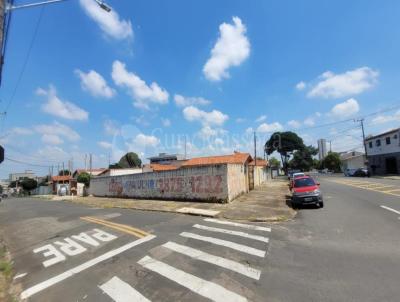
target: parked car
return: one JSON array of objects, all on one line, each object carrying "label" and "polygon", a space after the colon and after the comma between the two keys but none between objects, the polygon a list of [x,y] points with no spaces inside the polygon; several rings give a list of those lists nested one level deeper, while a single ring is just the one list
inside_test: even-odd
[{"label": "parked car", "polygon": [[293,181],[297,178],[305,176],[306,175],[302,172],[296,172],[298,173],[293,173],[290,179],[290,187],[293,187]]},{"label": "parked car", "polygon": [[288,179],[290,180],[293,176],[294,173],[298,173],[302,171],[298,170],[294,169],[296,170],[289,170],[288,173]]},{"label": "parked car", "polygon": [[360,168],[358,169],[354,172],[352,176],[355,177],[369,177],[369,173],[368,169],[364,168]]},{"label": "parked car", "polygon": [[344,173],[345,176],[353,176],[354,174],[357,170],[358,169],[349,169],[349,168],[345,170]]},{"label": "parked car", "polygon": [[308,176],[298,177],[298,178],[294,179],[292,189],[291,187],[292,192],[292,196],[291,203],[293,208],[297,208],[303,205],[315,205],[321,208],[324,206],[322,193],[319,188],[320,184],[316,182],[312,177]]}]

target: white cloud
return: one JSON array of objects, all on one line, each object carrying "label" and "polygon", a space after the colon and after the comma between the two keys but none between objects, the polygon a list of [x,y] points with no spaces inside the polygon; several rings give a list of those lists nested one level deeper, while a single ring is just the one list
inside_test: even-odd
[{"label": "white cloud", "polygon": [[209,139],[210,137],[214,137],[218,135],[222,135],[226,134],[226,130],[219,128],[213,128],[209,126],[205,126],[201,128],[202,129],[198,132],[198,136],[203,139]]},{"label": "white cloud", "polygon": [[287,124],[291,127],[296,129],[300,127],[301,126],[301,122],[300,122],[296,120],[290,120]]},{"label": "white cloud", "polygon": [[113,9],[109,12],[107,12],[101,8],[99,6],[95,1],[91,0],[80,0],[80,4],[83,9],[87,15],[97,23],[97,24],[106,35],[117,40],[129,39],[133,39],[133,32],[131,22],[127,20],[120,19],[118,13]]},{"label": "white cloud", "polygon": [[40,158],[48,159],[57,160],[61,162],[65,160],[70,159],[70,154],[64,151],[61,147],[57,146],[45,146],[37,151],[35,155],[42,157]]},{"label": "white cloud", "polygon": [[307,126],[313,126],[315,125],[315,121],[314,118],[310,117],[309,117],[304,120],[304,124]]},{"label": "white cloud", "polygon": [[306,87],[306,83],[303,81],[300,82],[296,84],[296,89],[300,91],[304,90]]},{"label": "white cloud", "polygon": [[157,83],[153,82],[149,86],[138,76],[132,72],[127,71],[125,64],[119,61],[114,61],[112,68],[112,77],[116,85],[122,87],[126,87],[134,99],[134,106],[140,108],[145,109],[149,109],[149,103],[162,104],[168,103],[169,94],[166,90],[160,87]]},{"label": "white cloud", "polygon": [[257,132],[262,133],[266,133],[279,131],[283,130],[283,126],[278,122],[275,122],[270,124],[266,123],[262,123],[257,129]]},{"label": "white cloud", "polygon": [[154,136],[149,136],[142,134],[138,134],[134,140],[134,144],[135,143],[140,146],[156,147],[160,142],[158,138]]},{"label": "white cloud", "polygon": [[216,138],[214,142],[216,146],[217,145],[219,146],[224,145],[224,141],[220,138]]},{"label": "white cloud", "polygon": [[247,59],[250,53],[250,44],[248,39],[246,36],[246,28],[239,17],[233,17],[233,24],[222,23],[219,27],[220,35],[214,47],[211,51],[211,56],[203,67],[203,72],[206,78],[211,81],[218,81],[229,77],[228,69],[232,66],[238,66],[246,59]]},{"label": "white cloud", "polygon": [[351,116],[355,114],[359,111],[360,107],[356,99],[351,98],[344,102],[338,104],[333,107],[330,113],[334,116],[337,117],[347,117]]},{"label": "white cloud", "polygon": [[72,142],[76,142],[76,141],[80,140],[80,135],[75,131],[69,127],[63,124],[57,122],[53,122],[53,124],[43,124],[34,126],[34,130],[44,136],[46,135],[46,139],[56,141],[57,139],[53,136],[63,137]]},{"label": "white cloud", "polygon": [[183,113],[186,120],[191,121],[198,121],[204,126],[208,126],[212,125],[219,126],[223,125],[228,119],[228,115],[224,114],[221,112],[217,110],[212,110],[211,112],[207,112],[199,109],[198,108],[193,106],[190,106],[183,109]]},{"label": "white cloud", "polygon": [[236,123],[242,123],[246,121],[246,119],[244,118],[238,117],[240,118],[236,118],[235,122],[236,120]]},{"label": "white cloud", "polygon": [[63,144],[64,142],[58,135],[52,134],[44,134],[41,139],[44,143],[52,145],[56,145]]},{"label": "white cloud", "polygon": [[252,134],[254,131],[255,130],[251,127],[248,127],[245,131],[246,134]]},{"label": "white cloud", "polygon": [[258,117],[255,121],[256,123],[260,123],[266,120],[267,116],[266,115],[262,115]]},{"label": "white cloud", "polygon": [[106,149],[110,149],[112,148],[112,144],[108,142],[104,141],[100,141],[96,144],[102,148]]},{"label": "white cloud", "polygon": [[110,135],[114,135],[118,133],[119,132],[119,128],[116,122],[112,120],[108,119],[106,119],[103,124],[105,134]]},{"label": "white cloud", "polygon": [[180,107],[185,107],[193,105],[201,106],[208,105],[212,102],[208,100],[201,97],[187,97],[177,94],[174,95],[174,100],[177,106]]},{"label": "white cloud", "polygon": [[355,95],[359,94],[373,87],[377,82],[379,72],[367,67],[362,67],[340,74],[335,74],[329,71],[325,72],[319,77],[320,81],[315,85],[311,89],[308,93],[308,97],[338,98]]},{"label": "white cloud", "polygon": [[14,135],[12,136],[19,135],[30,135],[34,133],[31,129],[20,127],[15,127],[10,130],[10,134]]},{"label": "white cloud", "polygon": [[39,95],[45,96],[47,100],[42,106],[42,110],[47,113],[56,116],[66,119],[73,120],[77,120],[84,121],[88,119],[88,112],[87,112],[76,105],[70,102],[66,101],[62,101],[57,95],[56,90],[54,86],[50,85],[48,90],[43,89],[39,87],[36,92]]},{"label": "white cloud", "polygon": [[115,96],[116,92],[115,90],[108,86],[104,78],[100,74],[93,70],[91,70],[87,73],[86,73],[78,69],[74,71],[79,77],[81,81],[81,85],[82,89],[89,92],[92,96],[96,97],[111,98]]},{"label": "white cloud", "polygon": [[398,111],[392,115],[379,115],[372,119],[372,123],[373,125],[384,124],[390,122],[400,122],[400,110]]},{"label": "white cloud", "polygon": [[171,121],[167,118],[164,119],[163,117],[161,120],[163,126],[166,127],[170,127],[171,125]]}]

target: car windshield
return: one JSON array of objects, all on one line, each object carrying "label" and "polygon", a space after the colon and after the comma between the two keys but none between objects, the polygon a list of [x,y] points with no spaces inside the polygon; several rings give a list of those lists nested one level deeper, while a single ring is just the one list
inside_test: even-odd
[{"label": "car windshield", "polygon": [[300,179],[296,179],[295,182],[294,187],[300,187],[315,186],[315,183],[313,179],[311,178],[302,178]]}]

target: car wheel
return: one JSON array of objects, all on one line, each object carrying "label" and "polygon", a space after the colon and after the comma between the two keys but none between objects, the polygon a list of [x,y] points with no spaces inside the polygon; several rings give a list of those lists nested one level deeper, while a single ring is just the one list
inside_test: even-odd
[{"label": "car wheel", "polygon": [[319,202],[318,206],[320,207],[318,208],[323,208],[324,207],[324,203],[323,202]]}]

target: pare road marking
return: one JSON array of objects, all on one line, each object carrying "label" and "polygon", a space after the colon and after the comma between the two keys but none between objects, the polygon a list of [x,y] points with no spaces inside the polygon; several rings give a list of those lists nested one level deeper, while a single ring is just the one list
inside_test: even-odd
[{"label": "pare road marking", "polygon": [[93,229],[90,235],[86,232],[71,236],[40,247],[33,250],[34,254],[42,253],[43,256],[48,259],[42,262],[44,267],[48,267],[60,262],[67,260],[67,256],[76,256],[88,250],[83,244],[94,247],[98,246],[102,243],[111,241],[117,238],[117,236],[98,229]]}]

